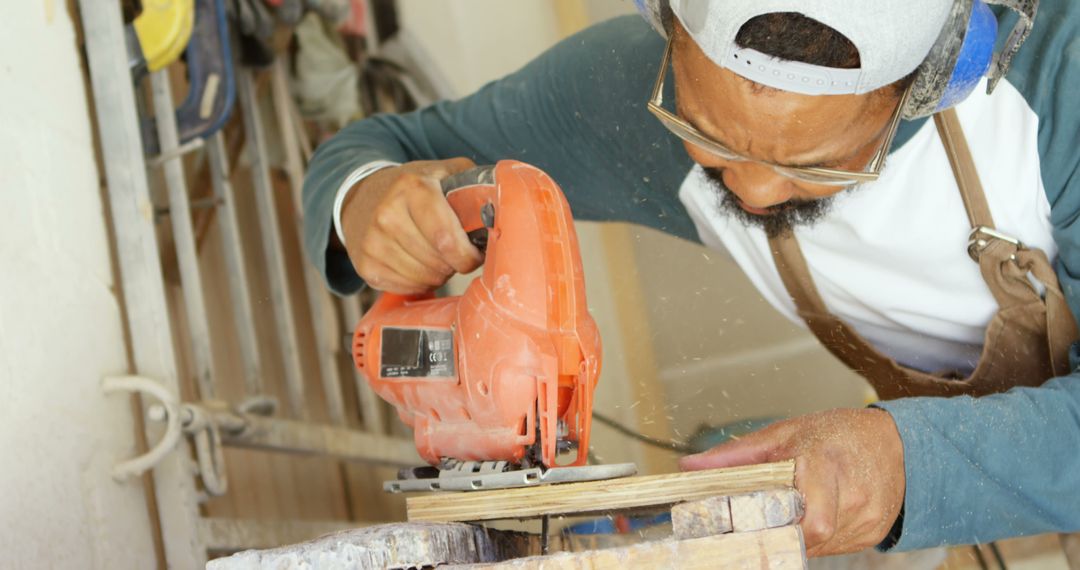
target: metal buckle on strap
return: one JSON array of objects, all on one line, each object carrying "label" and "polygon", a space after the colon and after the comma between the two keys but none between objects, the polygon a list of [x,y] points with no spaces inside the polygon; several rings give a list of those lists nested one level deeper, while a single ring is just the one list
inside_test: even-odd
[{"label": "metal buckle on strap", "polygon": [[969,234],[968,251],[969,255],[975,262],[979,261],[980,253],[994,240],[1004,241],[1013,245],[1018,249],[1023,248],[1023,244],[1017,239],[999,232],[995,229],[984,226],[975,226]]}]

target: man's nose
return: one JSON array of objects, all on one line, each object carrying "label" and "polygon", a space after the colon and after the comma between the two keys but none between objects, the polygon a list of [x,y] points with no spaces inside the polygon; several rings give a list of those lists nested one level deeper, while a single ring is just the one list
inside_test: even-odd
[{"label": "man's nose", "polygon": [[744,204],[751,207],[764,209],[787,202],[794,197],[792,185],[788,179],[778,173],[769,166],[745,162],[726,164],[723,170],[723,179],[726,186],[739,197]]}]

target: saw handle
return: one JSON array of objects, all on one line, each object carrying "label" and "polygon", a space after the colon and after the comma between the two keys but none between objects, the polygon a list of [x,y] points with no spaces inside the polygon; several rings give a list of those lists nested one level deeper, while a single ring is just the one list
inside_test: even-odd
[{"label": "saw handle", "polygon": [[489,230],[494,227],[496,193],[494,175],[496,165],[484,165],[454,174],[442,180],[441,185],[444,196],[457,215],[472,244],[478,248],[482,253],[486,252]]}]

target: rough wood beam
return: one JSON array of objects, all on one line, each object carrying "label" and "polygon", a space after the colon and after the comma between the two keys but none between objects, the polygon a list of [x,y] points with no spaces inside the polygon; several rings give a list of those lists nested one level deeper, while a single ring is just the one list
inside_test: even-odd
[{"label": "rough wood beam", "polygon": [[528,554],[534,542],[530,536],[512,532],[490,530],[471,525],[457,524],[406,523],[381,525],[343,531],[306,542],[267,550],[250,550],[212,561],[207,565],[207,570],[245,570],[259,568],[273,568],[277,570],[316,568],[352,568],[360,570],[426,568],[450,564],[466,564],[497,561]]},{"label": "rough wood beam", "polygon": [[198,530],[209,551],[220,552],[234,552],[240,550],[273,548],[309,540],[328,534],[344,530],[368,526],[372,524],[350,521],[270,520],[262,519],[208,518],[199,520]]}]

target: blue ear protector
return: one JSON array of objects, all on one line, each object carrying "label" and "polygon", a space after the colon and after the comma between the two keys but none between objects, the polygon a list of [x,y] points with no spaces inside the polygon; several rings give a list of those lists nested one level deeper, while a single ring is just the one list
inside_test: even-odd
[{"label": "blue ear protector", "polygon": [[[906,119],[920,118],[951,108],[966,99],[989,71],[990,78],[988,92],[992,91],[998,80],[1005,75],[1012,58],[1030,32],[1038,6],[1038,0],[955,0],[950,14],[937,41],[916,73],[912,89],[903,113]],[[673,17],[667,0],[634,0],[641,15],[655,28],[666,36]],[[987,3],[1004,5],[1020,14],[1020,19],[1010,36],[1002,53],[995,55],[993,50],[997,37],[998,23]]]},{"label": "blue ear protector", "polygon": [[938,39],[917,71],[904,113],[905,118],[911,119],[929,115],[951,108],[964,100],[971,94],[990,68],[993,58],[993,49],[998,30],[996,18],[984,0],[956,0]]}]

